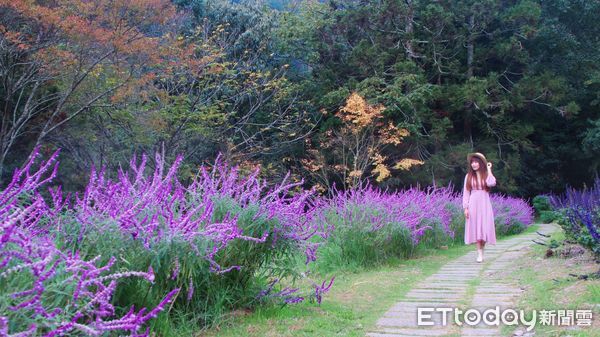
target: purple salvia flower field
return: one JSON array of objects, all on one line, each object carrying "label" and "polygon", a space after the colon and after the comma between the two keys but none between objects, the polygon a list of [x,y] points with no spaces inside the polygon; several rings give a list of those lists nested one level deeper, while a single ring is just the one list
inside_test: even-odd
[{"label": "purple salvia flower field", "polygon": [[497,233],[502,234],[519,232],[524,228],[512,228],[515,226],[524,226],[532,223],[534,218],[534,212],[532,208],[528,203],[521,199],[515,198],[500,194],[491,194],[491,200],[495,217],[495,222]]},{"label": "purple salvia flower field", "polygon": [[[412,188],[395,192],[388,192],[369,185],[365,185],[356,189],[334,193],[330,196],[320,200],[319,209],[317,218],[326,225],[328,232],[328,241],[323,254],[332,260],[338,259],[336,263],[347,264],[369,265],[378,261],[384,261],[390,257],[410,257],[423,238],[430,244],[441,245],[451,241],[462,241],[462,236],[458,235],[457,230],[464,229],[464,218],[462,214],[461,195],[453,191],[451,186],[445,187]],[[492,194],[492,198],[496,213],[496,224],[499,234],[507,234],[512,226],[517,226],[521,230],[533,222],[533,209],[522,199]]]},{"label": "purple salvia flower field", "polygon": [[596,177],[592,186],[578,190],[571,187],[567,187],[564,194],[560,195],[550,195],[549,200],[553,208],[565,216],[559,222],[567,234],[585,245],[590,246],[596,255],[600,255],[600,178]]},{"label": "purple salvia flower field", "polygon": [[[33,166],[38,153],[37,148],[25,166],[14,173],[12,181],[0,196],[0,212],[2,227],[0,246],[0,283],[5,292],[0,293],[1,303],[0,332],[5,336],[29,336],[98,335],[111,330],[129,331],[131,335],[140,335],[140,328],[164,309],[179,289],[165,295],[161,303],[146,314],[146,309],[136,310],[132,307],[127,315],[117,316],[111,298],[119,280],[129,277],[141,277],[152,283],[154,276],[151,270],[144,272],[131,271],[118,273],[110,272],[114,259],[105,265],[98,265],[98,258],[87,261],[80,258],[77,253],[62,251],[55,245],[50,236],[39,230],[41,219],[46,223],[42,227],[51,227],[57,215],[56,210],[64,205],[54,190],[52,198],[56,205],[48,207],[38,192],[42,186],[52,180],[58,166],[56,152],[35,171]],[[23,321],[22,317],[31,317],[29,322]]]},{"label": "purple salvia flower field", "polygon": [[[439,245],[463,240],[459,233],[464,224],[459,195],[450,187],[413,188],[392,192],[368,185],[323,196],[303,187],[303,182],[290,182],[289,174],[275,185],[260,178],[259,169],[243,176],[238,167],[228,165],[219,157],[212,167],[201,167],[197,175],[184,185],[177,176],[183,159],[179,156],[169,165],[164,155],[156,154],[151,164],[147,156],[131,160],[128,168],[121,168],[113,175],[104,168],[92,170],[85,191],[64,197],[59,186],[47,189],[58,169],[57,152],[35,169],[37,150],[0,195],[0,283],[5,290],[0,295],[0,331],[6,335],[98,335],[115,330],[137,336],[147,335],[160,320],[159,313],[164,311],[194,314],[200,325],[208,324],[229,310],[259,302],[278,300],[289,305],[314,298],[318,304],[334,285],[336,268],[385,262],[390,257],[411,257],[418,245]],[[532,209],[524,200],[493,194],[497,225],[502,233],[518,224],[523,228],[533,221]],[[300,287],[291,280],[307,278],[313,265],[329,280],[316,282],[310,278]]]}]

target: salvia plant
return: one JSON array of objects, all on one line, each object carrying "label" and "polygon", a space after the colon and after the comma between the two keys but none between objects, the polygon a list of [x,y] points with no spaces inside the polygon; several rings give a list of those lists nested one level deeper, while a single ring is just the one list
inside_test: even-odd
[{"label": "salvia plant", "polygon": [[[420,244],[438,246],[449,243],[462,241],[461,233],[464,233],[464,218],[462,210],[462,196],[452,191],[452,186],[443,187],[411,188],[394,192],[384,191],[368,184],[349,190],[335,192],[319,201],[317,215],[318,221],[325,224],[327,244],[323,247],[321,263],[328,269],[338,266],[351,265],[366,266],[385,261],[391,257],[405,258],[414,255],[416,247]],[[533,222],[533,209],[523,200],[502,195],[492,194],[492,203],[494,207],[496,224],[499,235],[513,234],[522,230]]]},{"label": "salvia plant", "polygon": [[58,164],[56,152],[36,170],[32,169],[39,152],[36,148],[25,167],[16,170],[11,181],[0,196],[0,335],[16,337],[35,336],[98,336],[111,331],[129,332],[133,336],[148,336],[149,328],[143,329],[146,322],[153,318],[167,306],[179,289],[173,289],[151,310],[130,308],[124,315],[117,315],[111,299],[119,281],[128,278],[140,278],[149,283],[154,281],[153,269],[142,272],[133,271],[121,272],[111,271],[115,259],[111,258],[107,264],[99,264],[99,256],[89,260],[82,259],[78,254],[59,250],[49,236],[42,235],[48,228],[53,227],[58,211],[66,205],[56,189],[51,193],[53,204],[48,205],[37,191],[54,178]]},{"label": "salvia plant", "polygon": [[450,227],[452,212],[450,205],[453,200],[453,194],[450,189],[429,189],[425,191],[414,188],[393,193],[381,190],[370,185],[364,185],[345,191],[335,191],[331,195],[320,200],[317,218],[326,226],[327,244],[323,250],[324,260],[334,265],[370,265],[374,262],[382,262],[391,257],[407,257],[411,255],[415,247],[426,232],[435,228],[442,230],[445,236],[453,236],[454,234]]},{"label": "salvia plant", "polygon": [[[288,278],[292,281],[302,274],[296,263],[299,252],[305,255],[305,266],[316,259],[316,250],[325,234],[321,225],[314,220],[314,191],[299,188],[303,181],[291,183],[288,176],[272,187],[259,177],[258,169],[242,177],[237,167],[232,167],[218,158],[212,168],[202,167],[192,181],[185,187],[177,178],[177,171],[181,163],[181,156],[168,166],[163,155],[155,155],[153,170],[148,170],[148,158],[143,155],[139,163],[132,160],[128,170],[121,169],[112,180],[104,169],[93,171],[85,191],[77,196],[71,215],[75,226],[59,234],[72,246],[87,247],[87,254],[94,255],[99,246],[115,255],[121,255],[128,264],[139,265],[151,264],[157,272],[157,282],[151,289],[139,282],[129,282],[118,294],[117,302],[122,305],[131,304],[131,294],[136,294],[133,304],[148,305],[147,301],[175,287],[181,288],[186,295],[177,298],[174,308],[184,312],[194,312],[200,325],[209,324],[233,307],[251,305],[253,300],[263,300],[278,296],[251,296],[269,281]],[[294,295],[287,288],[277,294],[284,302],[300,302],[308,296]],[[314,298],[320,299],[321,292],[315,289]],[[156,293],[147,297],[147,292]]]},{"label": "salvia plant", "polygon": [[[321,197],[302,187],[303,182],[289,182],[289,175],[274,185],[260,178],[258,169],[246,174],[218,158],[212,166],[199,168],[198,174],[184,185],[177,177],[181,156],[168,165],[164,155],[156,154],[152,161],[145,155],[113,174],[104,168],[93,169],[85,190],[72,196],[63,196],[59,186],[42,192],[44,186],[54,178],[58,165],[56,153],[34,170],[34,161],[40,155],[37,149],[24,167],[16,171],[12,180],[0,196],[1,233],[0,262],[0,334],[14,336],[98,335],[124,332],[133,335],[147,335],[149,331],[172,336],[183,321],[198,327],[217,321],[231,309],[275,301],[291,304],[309,300],[319,303],[333,285],[334,279],[314,281],[309,269],[313,262],[327,261],[339,264],[369,265],[393,257],[409,257],[418,245],[439,244],[457,239],[457,232],[464,223],[459,196],[449,187],[406,190],[391,192],[367,185]],[[524,201],[495,195],[497,221],[506,227],[530,224],[532,211]],[[303,278],[302,286],[296,286],[297,278]],[[164,309],[168,314],[158,315]]]},{"label": "salvia plant", "polygon": [[510,197],[502,194],[491,194],[491,201],[494,213],[496,229],[497,233],[502,235],[509,234],[514,234],[522,231],[529,224],[533,223],[534,217],[534,210],[524,199]]},{"label": "salvia plant", "polygon": [[374,232],[390,224],[396,224],[407,229],[414,244],[418,243],[420,238],[427,229],[431,229],[433,223],[438,222],[450,234],[449,226],[452,215],[451,210],[447,207],[453,200],[453,194],[449,188],[429,188],[425,190],[413,188],[393,193],[388,192],[369,185],[340,192],[336,192],[330,197],[325,199],[326,203],[322,207],[325,212],[332,211],[341,219],[341,223],[325,220],[331,231],[337,226],[349,226],[353,225],[364,226],[364,230]]},{"label": "salvia plant", "polygon": [[572,187],[567,187],[563,195],[554,195],[550,196],[550,201],[555,210],[565,215],[563,221],[559,221],[569,235],[577,240],[581,243],[591,248],[596,254],[600,255],[600,178],[596,177],[592,186],[578,190]]},{"label": "salvia plant", "polygon": [[[48,192],[51,204],[47,205],[39,192],[41,186],[53,179],[58,165],[55,154],[34,174],[30,173],[33,159],[22,169],[15,173],[15,177],[2,194],[3,218],[2,274],[4,306],[15,310],[15,315],[2,315],[2,325],[6,331],[37,334],[39,329],[60,334],[70,330],[91,334],[119,328],[138,335],[138,330],[168,304],[170,309],[193,313],[199,324],[208,324],[219,315],[210,306],[225,311],[239,305],[249,305],[248,299],[280,298],[287,303],[296,303],[310,297],[320,302],[323,294],[329,290],[333,282],[314,283],[312,295],[299,294],[298,289],[288,288],[263,296],[251,296],[252,292],[258,292],[264,280],[279,280],[299,275],[296,256],[300,253],[305,254],[305,265],[315,260],[320,236],[324,236],[323,229],[313,219],[313,191],[298,189],[302,182],[290,183],[287,177],[277,185],[270,186],[258,177],[258,170],[242,177],[236,167],[231,167],[219,160],[210,169],[203,166],[193,181],[185,187],[176,177],[181,157],[168,166],[162,155],[156,155],[151,170],[146,155],[138,162],[132,159],[128,169],[122,169],[112,178],[105,169],[93,170],[84,192],[76,195],[70,205],[57,188]],[[24,327],[12,317],[26,317],[25,309],[40,313],[39,324]],[[65,299],[52,293],[64,287],[72,292],[72,299]],[[56,309],[44,309],[44,298],[51,298]],[[123,309],[145,306],[155,307],[150,312]],[[102,319],[120,314],[122,319],[103,323]],[[83,307],[70,316],[63,309]],[[41,285],[56,279],[58,283],[49,288]],[[44,172],[53,170],[48,178],[42,179]],[[130,271],[144,267],[146,272]],[[12,303],[17,299],[23,299],[23,303]]]}]

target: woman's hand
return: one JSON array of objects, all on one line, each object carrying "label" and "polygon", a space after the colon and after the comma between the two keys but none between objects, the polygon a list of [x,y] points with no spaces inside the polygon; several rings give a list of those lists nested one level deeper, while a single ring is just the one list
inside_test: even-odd
[{"label": "woman's hand", "polygon": [[465,218],[468,219],[469,219],[469,213],[468,209],[464,209]]}]

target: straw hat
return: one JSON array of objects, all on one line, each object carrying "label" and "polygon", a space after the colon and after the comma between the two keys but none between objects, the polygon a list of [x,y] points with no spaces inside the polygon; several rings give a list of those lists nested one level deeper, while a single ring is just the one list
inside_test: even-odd
[{"label": "straw hat", "polygon": [[483,154],[478,152],[474,152],[476,153],[469,153],[467,157],[467,160],[470,165],[471,160],[473,157],[477,157],[481,159],[482,160],[484,164],[484,168],[488,166],[488,164],[487,160]]}]

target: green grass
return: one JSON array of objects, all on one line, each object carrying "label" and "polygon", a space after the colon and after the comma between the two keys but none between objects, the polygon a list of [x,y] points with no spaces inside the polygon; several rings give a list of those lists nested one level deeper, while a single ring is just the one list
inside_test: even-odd
[{"label": "green grass", "polygon": [[600,284],[589,284],[587,287],[587,291],[589,295],[589,302],[592,303],[600,304]]},{"label": "green grass", "polygon": [[[336,280],[330,292],[324,295],[320,308],[316,303],[303,303],[283,307],[275,306],[258,308],[254,311],[242,314],[238,313],[225,320],[217,327],[203,331],[198,335],[219,337],[240,336],[363,336],[394,303],[400,301],[406,293],[420,281],[435,273],[449,261],[475,249],[475,245],[458,244],[450,245],[448,249],[419,248],[418,256],[410,259],[389,261],[387,265],[356,271],[338,271],[330,275],[324,275],[323,279],[335,274]],[[471,298],[480,279],[476,279],[470,286]],[[540,226],[534,224],[524,232],[534,232]],[[514,236],[498,237],[498,241],[509,239]]]},{"label": "green grass", "polygon": [[[600,303],[600,280],[581,281],[568,276],[569,272],[577,273],[576,266],[567,264],[567,260],[555,257],[545,261],[542,267],[548,273],[543,273],[530,265],[537,259],[544,256],[547,247],[539,245],[534,245],[531,254],[518,264],[522,266],[516,276],[520,285],[528,288],[519,302],[517,308],[524,310],[527,315],[527,319],[531,319],[531,313],[533,309],[539,310],[576,309],[588,308],[592,305]],[[535,324],[536,336],[555,336],[600,337],[600,330],[587,328],[576,330],[571,329],[567,330],[557,325],[547,325]],[[551,235],[546,241],[553,239],[560,241],[565,239],[564,232],[559,230]],[[514,327],[503,326],[502,333],[508,335]],[[599,314],[598,305],[593,311],[593,320],[597,320],[596,316]]]},{"label": "green grass", "polygon": [[202,332],[201,336],[364,336],[366,330],[374,325],[377,319],[385,313],[391,305],[398,301],[419,281],[434,273],[447,262],[468,252],[472,247],[461,245],[455,245],[446,250],[422,249],[419,257],[407,260],[393,262],[385,266],[361,272],[337,272],[334,287],[324,297],[320,307],[315,303],[304,303],[282,307],[259,308],[248,315],[231,319],[219,328]]},{"label": "green grass", "polygon": [[[363,336],[388,309],[421,280],[434,273],[450,260],[466,253],[475,248],[458,244],[444,250],[421,247],[417,258],[392,261],[384,266],[350,272],[336,272],[337,276],[335,285],[331,292],[325,296],[323,303],[320,307],[312,303],[305,303],[295,306],[260,308],[246,315],[233,317],[216,329],[204,331],[199,335],[214,336]],[[568,299],[568,305],[559,306],[558,299],[563,291],[577,281],[567,278],[569,268],[564,266],[566,260],[554,259],[559,264],[555,267],[565,269],[559,282],[544,279],[545,274],[530,268],[521,268],[515,277],[519,278],[520,283],[529,287],[517,308],[522,308],[527,312],[531,312],[530,308],[543,309],[574,309],[581,308],[586,304],[600,303],[600,282],[595,281],[585,285],[585,291],[578,296]],[[599,337],[600,333],[589,329],[580,331],[575,330],[563,331],[554,326],[546,326],[536,325],[536,336],[562,336]],[[531,261],[544,255],[546,247],[534,244],[532,254],[522,261],[515,261],[518,265],[527,260]],[[472,298],[474,289],[481,280],[476,279],[469,283],[467,298]],[[559,241],[564,240],[564,232],[558,231],[549,238]],[[527,228],[523,233],[533,233],[539,229],[539,225],[534,225]],[[507,335],[515,327],[503,326],[503,333]],[[514,236],[498,237],[498,241],[509,239]],[[598,314],[596,309],[594,317]]]}]

